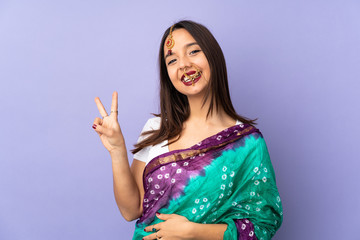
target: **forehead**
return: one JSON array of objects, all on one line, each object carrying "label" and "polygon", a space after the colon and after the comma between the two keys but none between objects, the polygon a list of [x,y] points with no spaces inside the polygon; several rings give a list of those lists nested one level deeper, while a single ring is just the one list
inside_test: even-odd
[{"label": "forehead", "polygon": [[[188,31],[182,28],[181,29],[177,29],[172,32],[172,37],[175,43],[174,47],[171,49],[175,51],[185,47],[188,44],[194,42],[196,42],[194,38],[192,36]],[[167,53],[168,50],[166,46],[166,41],[165,39],[164,48],[164,53]]]}]

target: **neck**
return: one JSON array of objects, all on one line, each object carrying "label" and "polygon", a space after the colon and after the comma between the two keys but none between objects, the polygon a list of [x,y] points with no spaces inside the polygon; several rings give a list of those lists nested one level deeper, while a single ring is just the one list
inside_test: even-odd
[{"label": "neck", "polygon": [[199,124],[204,124],[208,125],[217,124],[221,122],[222,122],[229,117],[225,113],[221,107],[220,107],[217,112],[215,106],[213,106],[213,110],[212,115],[211,113],[207,119],[206,117],[209,109],[211,96],[209,96],[209,97],[203,106],[202,107],[203,101],[203,96],[193,96],[189,97],[188,95],[188,100],[190,108],[190,115],[187,121],[188,122],[196,122]]}]

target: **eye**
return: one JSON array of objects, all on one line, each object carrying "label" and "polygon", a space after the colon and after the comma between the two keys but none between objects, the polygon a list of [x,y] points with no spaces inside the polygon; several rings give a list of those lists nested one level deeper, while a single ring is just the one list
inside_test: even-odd
[{"label": "eye", "polygon": [[190,55],[195,54],[201,51],[202,50],[194,50],[190,52]]},{"label": "eye", "polygon": [[168,64],[169,65],[170,65],[176,61],[176,59],[173,59],[169,61]]}]

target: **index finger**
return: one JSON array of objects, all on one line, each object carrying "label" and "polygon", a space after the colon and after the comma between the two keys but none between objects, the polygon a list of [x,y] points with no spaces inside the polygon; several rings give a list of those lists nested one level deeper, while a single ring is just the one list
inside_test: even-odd
[{"label": "index finger", "polygon": [[114,90],[112,97],[111,114],[113,110],[114,112],[115,110],[116,115],[117,114],[118,106],[118,93],[115,91]]},{"label": "index finger", "polygon": [[97,106],[101,116],[103,117],[108,116],[108,115],[102,103],[101,102],[99,97],[96,97],[95,100]]}]

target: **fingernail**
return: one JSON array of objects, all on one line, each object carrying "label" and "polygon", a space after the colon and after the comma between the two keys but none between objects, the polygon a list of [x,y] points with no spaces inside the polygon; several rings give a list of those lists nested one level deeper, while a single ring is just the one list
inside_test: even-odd
[{"label": "fingernail", "polygon": [[159,215],[161,214],[158,212],[156,212],[157,217]]},{"label": "fingernail", "polygon": [[94,123],[92,127],[95,129],[96,129],[97,125],[95,124]]},{"label": "fingernail", "polygon": [[143,230],[146,232],[146,229]]}]

